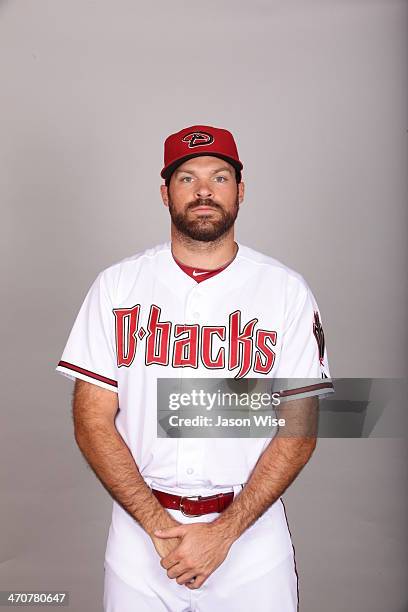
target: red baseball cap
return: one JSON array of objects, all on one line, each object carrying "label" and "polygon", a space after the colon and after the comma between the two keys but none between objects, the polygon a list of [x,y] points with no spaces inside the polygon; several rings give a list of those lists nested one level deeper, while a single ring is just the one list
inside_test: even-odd
[{"label": "red baseball cap", "polygon": [[164,166],[161,172],[161,177],[167,180],[178,166],[187,160],[194,157],[206,155],[218,157],[225,160],[235,167],[240,181],[243,165],[239,158],[237,148],[232,134],[228,130],[209,126],[199,125],[184,128],[184,129],[167,137],[164,144]]}]

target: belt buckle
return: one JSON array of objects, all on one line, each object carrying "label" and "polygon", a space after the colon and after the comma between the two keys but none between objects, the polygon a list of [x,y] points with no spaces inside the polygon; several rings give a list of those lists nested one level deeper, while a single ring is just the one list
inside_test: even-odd
[{"label": "belt buckle", "polygon": [[198,514],[190,514],[185,512],[183,505],[183,500],[186,499],[193,500],[197,501],[197,500],[201,499],[202,496],[181,496],[179,505],[179,509],[185,517],[197,517],[202,515],[202,513]]}]

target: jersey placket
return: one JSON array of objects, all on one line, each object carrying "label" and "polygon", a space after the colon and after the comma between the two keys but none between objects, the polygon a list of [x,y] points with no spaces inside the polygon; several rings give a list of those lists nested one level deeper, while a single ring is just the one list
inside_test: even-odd
[{"label": "jersey placket", "polygon": [[[182,486],[189,485],[193,487],[197,485],[197,481],[201,482],[206,479],[203,472],[204,462],[204,449],[198,438],[180,438],[178,441],[177,464],[177,483]],[[187,294],[184,299],[184,322],[187,324],[199,324],[208,319],[206,308],[205,292],[203,288],[205,281],[203,283],[195,284]],[[180,368],[177,376],[181,378],[180,391],[183,392],[183,379],[196,377],[196,371],[190,367]]]}]

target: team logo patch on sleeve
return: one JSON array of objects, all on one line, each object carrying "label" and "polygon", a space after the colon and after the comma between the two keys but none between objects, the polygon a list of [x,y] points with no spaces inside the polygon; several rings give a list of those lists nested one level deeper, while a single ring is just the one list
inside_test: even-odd
[{"label": "team logo patch on sleeve", "polygon": [[324,334],[319,315],[318,311],[314,311],[313,332],[314,336],[315,336],[318,347],[319,353],[319,360],[321,365],[323,365],[323,362],[325,350],[325,341]]}]

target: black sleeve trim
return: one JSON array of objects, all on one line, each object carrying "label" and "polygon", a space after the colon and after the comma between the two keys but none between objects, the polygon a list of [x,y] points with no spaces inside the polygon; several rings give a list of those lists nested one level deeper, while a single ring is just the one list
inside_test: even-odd
[{"label": "black sleeve trim", "polygon": [[334,389],[332,382],[321,383],[292,389],[281,391],[279,393],[280,397],[285,397],[299,394],[324,389]]},{"label": "black sleeve trim", "polygon": [[57,364],[60,366],[95,379],[110,385],[114,387],[118,387],[117,381],[103,376],[98,374],[65,361],[61,361]]}]

